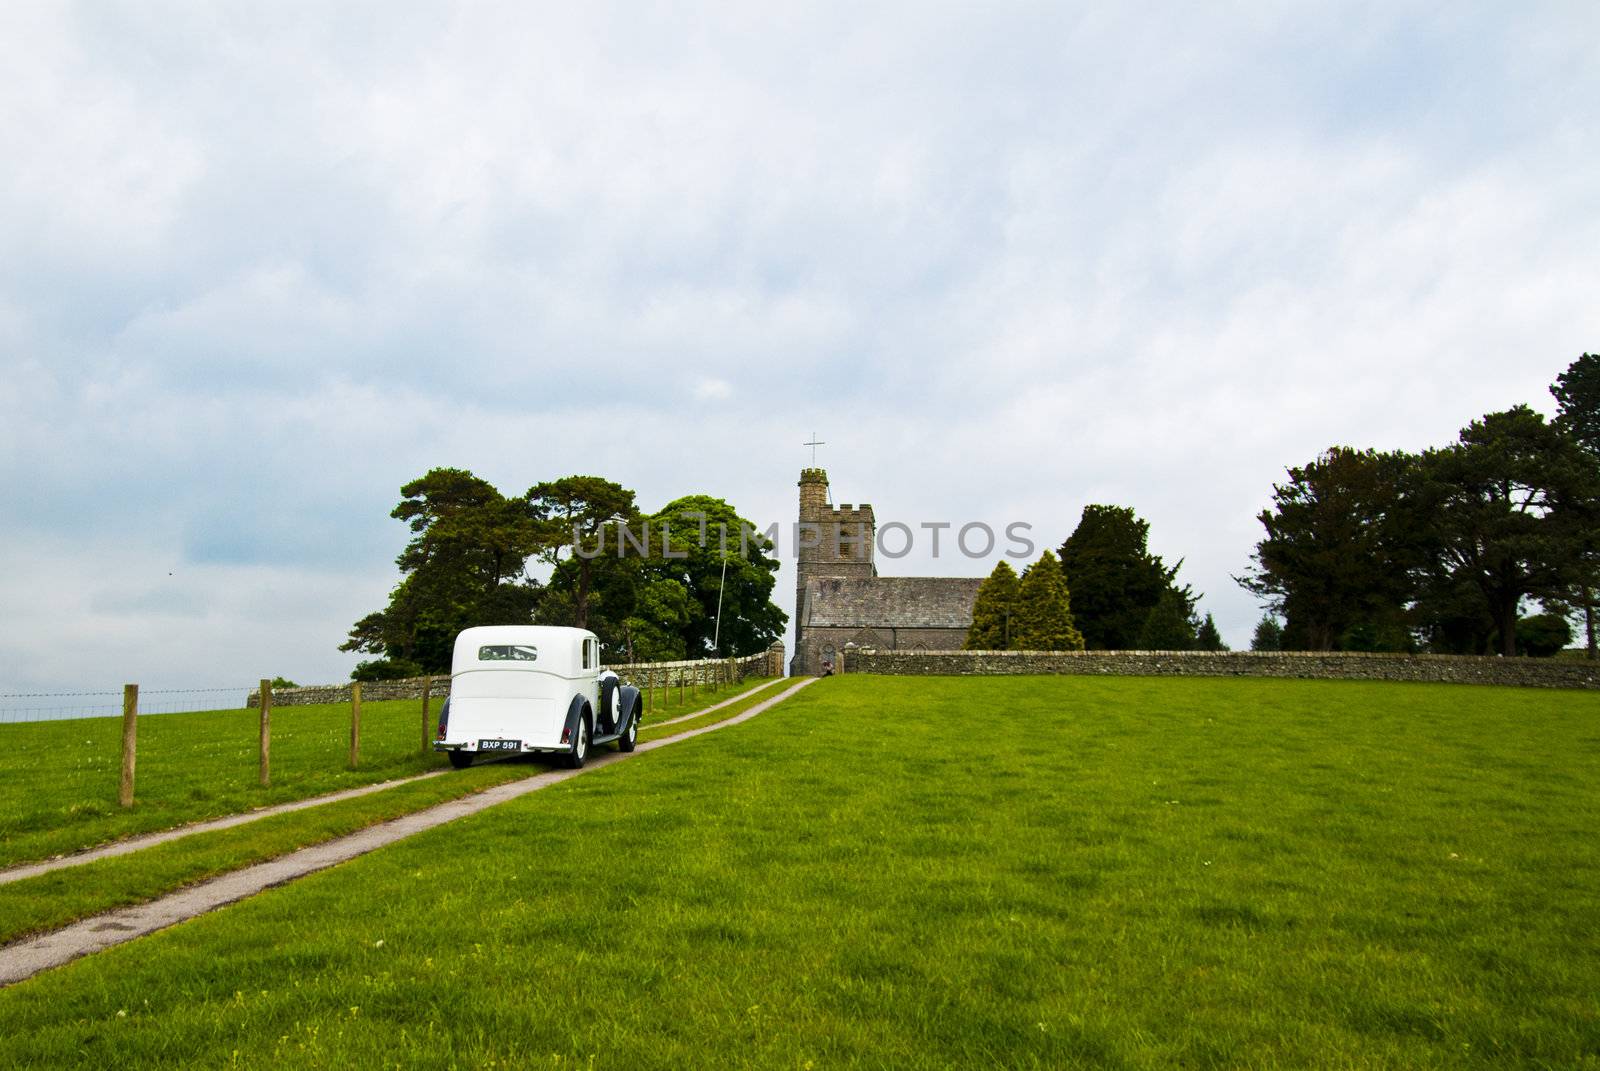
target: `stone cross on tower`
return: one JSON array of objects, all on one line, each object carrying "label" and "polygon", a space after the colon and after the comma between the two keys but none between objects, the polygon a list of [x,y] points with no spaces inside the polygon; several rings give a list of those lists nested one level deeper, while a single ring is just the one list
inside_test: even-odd
[{"label": "stone cross on tower", "polygon": [[825,445],[825,441],[818,440],[815,432],[813,431],[812,440],[801,445],[811,447],[812,451],[812,462],[814,467],[816,462],[816,446]]}]

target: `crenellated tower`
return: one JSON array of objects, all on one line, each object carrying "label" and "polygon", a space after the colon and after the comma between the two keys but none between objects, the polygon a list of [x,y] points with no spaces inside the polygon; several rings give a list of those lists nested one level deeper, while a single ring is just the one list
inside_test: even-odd
[{"label": "crenellated tower", "polygon": [[842,578],[863,579],[877,577],[874,555],[876,528],[873,506],[868,504],[831,506],[827,473],[822,468],[804,468],[799,479],[799,523],[796,534],[797,569],[796,626],[796,659],[800,659],[804,646],[808,583],[819,578]]}]

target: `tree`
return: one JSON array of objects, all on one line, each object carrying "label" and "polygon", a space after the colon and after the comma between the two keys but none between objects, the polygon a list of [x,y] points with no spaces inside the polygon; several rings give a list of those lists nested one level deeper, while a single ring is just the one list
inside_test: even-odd
[{"label": "tree", "polygon": [[[770,554],[773,545],[726,501],[706,495],[690,495],[673,500],[648,519],[654,544],[651,555],[643,564],[650,580],[672,580],[682,585],[688,596],[688,620],[681,628],[686,658],[753,654],[763,651],[781,636],[788,616],[770,600],[779,564]],[[720,635],[717,626],[719,604],[721,617]]]},{"label": "tree", "polygon": [[1252,640],[1251,651],[1267,651],[1274,652],[1282,650],[1282,626],[1276,618],[1269,614],[1264,614],[1256,627]]},{"label": "tree", "polygon": [[989,576],[980,584],[974,604],[973,619],[964,645],[966,650],[1010,650],[1013,617],[1015,613],[1020,580],[1008,561],[1001,559]]},{"label": "tree", "polygon": [[649,582],[642,559],[636,556],[618,554],[612,544],[605,551],[592,557],[577,554],[561,560],[552,571],[536,611],[535,620],[541,624],[577,627],[581,599],[585,627],[594,632],[610,657],[627,649],[626,621],[639,611],[637,607],[640,591]]},{"label": "tree", "polygon": [[1521,654],[1532,657],[1551,657],[1563,650],[1572,640],[1571,628],[1563,615],[1548,612],[1519,618],[1516,628],[1517,647]]},{"label": "tree", "polygon": [[[1106,505],[1086,505],[1077,526],[1060,549],[1060,562],[1071,586],[1074,618],[1089,650],[1130,649],[1136,646],[1142,625],[1165,591],[1174,586],[1175,576],[1182,563],[1169,567],[1148,551],[1148,524],[1130,508]],[[1185,585],[1182,594],[1191,603],[1194,596]]]},{"label": "tree", "polygon": [[1066,576],[1054,554],[1047,549],[1037,561],[1025,571],[1018,585],[1010,648],[1017,650],[1060,651],[1085,649],[1084,639],[1074,624]]},{"label": "tree", "polygon": [[1230,650],[1222,638],[1211,613],[1207,612],[1196,633],[1195,648],[1202,651],[1218,652]]},{"label": "tree", "polygon": [[1583,450],[1525,405],[1471,422],[1452,446],[1427,452],[1423,459],[1423,507],[1434,522],[1431,562],[1435,576],[1472,583],[1484,598],[1504,655],[1516,654],[1516,624],[1524,597],[1557,600],[1583,579],[1587,557],[1595,551],[1600,478]]},{"label": "tree", "polygon": [[1179,592],[1168,589],[1150,612],[1142,628],[1137,647],[1142,650],[1190,650],[1195,647],[1196,625],[1191,611]]},{"label": "tree", "polygon": [[1404,505],[1417,462],[1411,455],[1335,446],[1304,467],[1290,469],[1288,483],[1274,486],[1274,507],[1258,515],[1266,531],[1253,556],[1255,569],[1237,582],[1267,602],[1270,609],[1285,618],[1282,641],[1288,649],[1333,650],[1350,628],[1375,619],[1393,620],[1414,594],[1414,575],[1419,562],[1417,514]]},{"label": "tree", "polygon": [[362,682],[402,679],[423,676],[425,672],[422,666],[416,663],[403,660],[378,659],[359,662],[351,675],[352,680]]},{"label": "tree", "polygon": [[407,523],[413,535],[396,560],[402,575],[385,608],[359,619],[340,649],[382,654],[377,663],[364,663],[368,673],[420,667],[423,672],[448,672],[455,634],[471,625],[530,621],[539,587],[525,575],[526,560],[541,547],[541,530],[524,501],[504,498],[489,484],[464,469],[439,468],[401,487],[402,499],[390,515]]},{"label": "tree", "polygon": [[[1550,389],[1558,403],[1557,428],[1579,446],[1600,467],[1600,354],[1585,353],[1573,362]],[[1600,587],[1600,560],[1593,553],[1586,555],[1584,566],[1570,595],[1565,601],[1583,613],[1587,656],[1590,660],[1600,658],[1596,632],[1597,591]]]},{"label": "tree", "polygon": [[1444,572],[1422,578],[1413,619],[1430,652],[1444,654],[1492,654],[1496,648],[1496,628],[1482,591],[1472,581]]},{"label": "tree", "polygon": [[[563,572],[561,589],[570,596],[570,620],[561,622],[579,628],[589,628],[590,597],[594,582],[594,560],[604,554],[604,547],[596,548],[603,536],[603,527],[612,522],[627,524],[638,518],[634,492],[601,477],[574,475],[533,485],[524,495],[531,513],[540,523],[543,540],[542,555],[555,566],[561,564],[561,550],[566,549],[571,567]],[[593,549],[599,549],[601,554],[590,554]]]},{"label": "tree", "polygon": [[1600,459],[1600,354],[1584,353],[1559,375],[1550,389],[1558,404],[1557,426],[1592,456]]},{"label": "tree", "polygon": [[691,619],[689,594],[681,584],[671,578],[648,581],[639,592],[633,613],[622,621],[622,649],[627,662],[671,661],[682,660],[685,656],[684,633]]}]

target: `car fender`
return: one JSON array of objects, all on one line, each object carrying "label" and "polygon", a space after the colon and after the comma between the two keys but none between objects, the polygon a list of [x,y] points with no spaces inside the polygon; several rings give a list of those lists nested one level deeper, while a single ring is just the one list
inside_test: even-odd
[{"label": "car fender", "polygon": [[561,738],[562,744],[568,744],[572,742],[578,723],[587,705],[587,700],[582,694],[574,695],[570,703]]},{"label": "car fender", "polygon": [[624,715],[618,703],[618,692],[620,681],[615,673],[605,672],[600,675],[599,709],[598,724],[595,729],[599,733],[609,733],[620,732]]},{"label": "car fender", "polygon": [[[634,719],[636,711],[641,711],[640,690],[636,687],[629,685],[622,685],[618,690],[618,709],[623,713],[618,725],[618,733],[625,733],[630,721]],[[642,723],[642,712],[638,718]]]}]

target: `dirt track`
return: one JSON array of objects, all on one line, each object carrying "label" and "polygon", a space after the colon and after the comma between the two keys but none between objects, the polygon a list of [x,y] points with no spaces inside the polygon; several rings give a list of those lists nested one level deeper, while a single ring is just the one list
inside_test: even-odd
[{"label": "dirt track", "polygon": [[[153,833],[128,838],[114,843],[56,858],[0,870],[0,885],[68,867],[125,854],[194,834],[229,828],[272,816],[357,797],[416,781],[445,774],[447,770],[438,770],[409,777],[376,783],[315,797],[262,808]],[[776,681],[758,685],[738,695],[684,715],[664,721],[650,723],[651,729],[699,717],[745,699]]]},{"label": "dirt track", "polygon": [[[82,956],[148,934],[374,850],[402,839],[633,756],[609,752],[593,756],[582,770],[557,770],[498,786],[271,860],[235,871],[151,902],[94,916],[49,933],[26,938],[0,949],[0,986],[10,985]],[[816,680],[806,677],[785,688],[780,693],[727,720],[670,737],[639,744],[636,755],[749,720]]]}]

